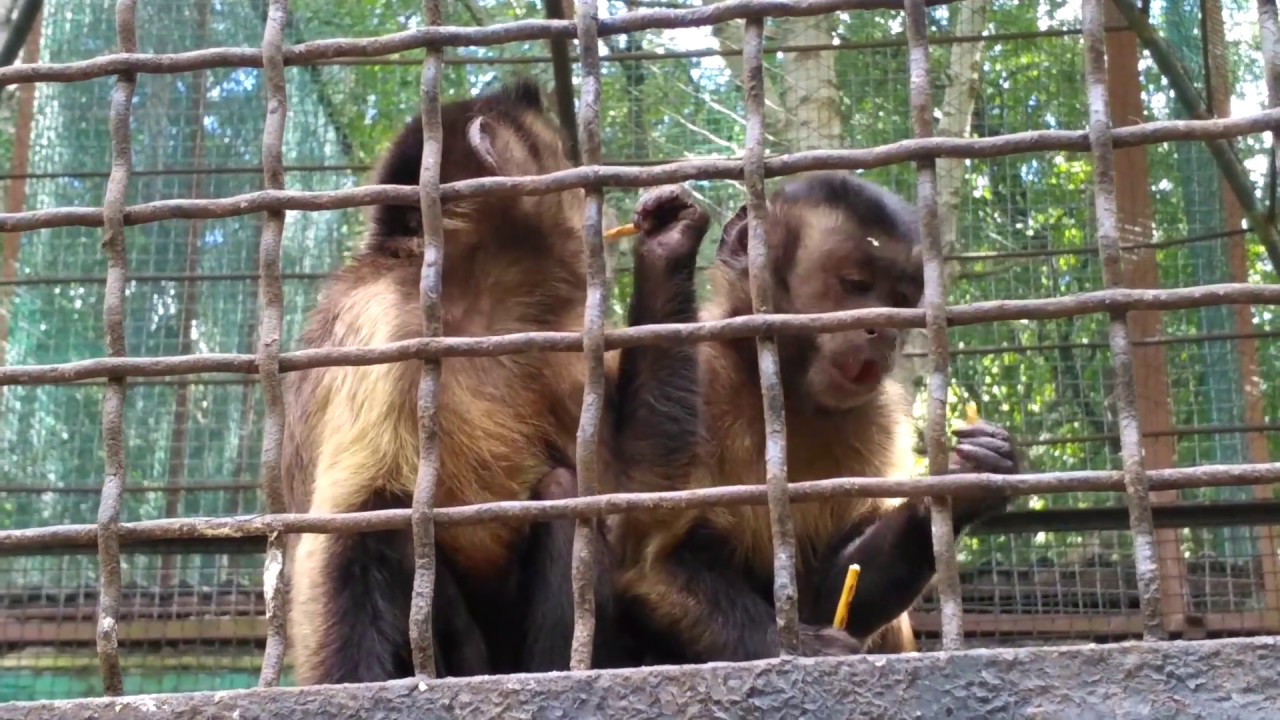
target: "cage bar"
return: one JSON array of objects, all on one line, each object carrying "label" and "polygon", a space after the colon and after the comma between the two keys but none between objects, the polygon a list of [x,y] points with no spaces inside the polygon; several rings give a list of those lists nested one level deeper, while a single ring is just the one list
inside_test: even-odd
[{"label": "cage bar", "polygon": [[[415,565],[410,615],[410,639],[415,671],[418,676],[435,677],[436,669],[432,616],[437,562],[434,520],[435,500],[439,471],[439,432],[437,412],[442,369],[439,357],[424,360],[418,392],[419,462],[412,506],[412,529]],[[439,189],[442,156],[441,81],[443,51],[439,45],[430,45],[427,49],[421,80],[423,145],[419,179],[419,191],[424,243],[419,289],[426,338],[438,337],[443,334],[442,293],[443,259],[443,215]],[[424,0],[424,15],[429,26],[442,23],[441,0]]]},{"label": "cage bar", "polygon": [[[765,474],[774,558],[773,594],[780,651],[784,655],[800,653],[798,594],[796,583],[796,542],[787,488],[788,482],[785,406],[779,363],[776,337],[760,335],[756,338],[765,434]],[[744,186],[747,192],[748,271],[753,313],[770,313],[774,308],[768,263],[766,228],[767,207],[764,185],[764,156],[766,139],[764,126],[765,82],[763,68],[763,18],[746,20],[743,48],[743,80],[747,119],[743,164]]]},{"label": "cage bar", "polygon": [[[1131,345],[1126,311],[1114,310],[1110,314],[1109,337],[1114,378],[1114,390],[1127,502],[1130,517],[1144,638],[1150,640],[1164,639],[1166,635],[1148,478],[1143,463]],[[1104,286],[1109,289],[1121,286],[1123,281],[1118,231],[1113,144],[1107,83],[1103,0],[1085,0],[1083,8],[1085,68],[1089,110],[1089,131],[1093,153],[1094,201],[1099,249],[1102,261]]]},{"label": "cage bar", "polygon": [[[1117,288],[1042,299],[989,301],[948,307],[947,317],[951,327],[1014,320],[1043,320],[1122,310],[1180,310],[1233,304],[1280,305],[1280,286],[1244,283],[1227,283],[1194,287],[1152,290]],[[766,314],[684,324],[659,324],[605,331],[605,350],[662,342],[700,342],[754,337],[761,334],[806,334],[872,327],[924,327],[924,311],[903,309],[863,309],[807,315]],[[581,350],[582,334],[569,332],[530,332],[483,338],[447,337],[402,341],[371,347],[317,348],[281,354],[282,373],[319,367],[372,365],[396,361],[449,356],[483,357],[528,352]],[[217,372],[248,374],[257,372],[255,354],[210,353],[192,356],[108,357],[59,364],[0,367],[0,385],[33,384],[62,384],[113,376],[158,377]]]},{"label": "cage bar", "polygon": [[[96,643],[105,695],[123,695],[123,680],[119,654],[118,626],[121,590],[121,565],[119,533],[123,486],[126,477],[124,428],[123,421],[126,379],[118,376],[109,378],[102,405],[103,452],[105,460],[105,472],[97,521],[100,594]],[[103,315],[105,343],[109,355],[122,358],[128,353],[125,344],[125,290],[127,274],[127,259],[123,215],[132,162],[130,127],[131,109],[137,77],[131,72],[120,73],[112,93],[109,123],[112,151],[112,167],[104,200],[102,245],[107,257],[107,278],[104,294]],[[117,42],[123,52],[137,52],[136,0],[118,0],[116,7]]]},{"label": "cage bar", "polygon": [[[944,475],[948,472],[947,407],[949,361],[949,341],[947,333],[946,283],[937,204],[935,158],[917,160],[917,182],[924,269],[924,305],[930,362],[925,437],[930,475]],[[945,495],[930,498],[932,539],[936,568],[935,582],[939,591],[943,649],[958,650],[963,646],[962,607],[950,498]],[[927,28],[928,14],[923,0],[906,0],[906,31],[909,49],[910,101],[913,132],[916,138],[931,138],[933,134],[933,105],[930,87]]]},{"label": "cage bar", "polygon": [[[260,272],[259,293],[260,319],[257,363],[265,406],[261,454],[261,481],[269,512],[284,512],[286,508],[281,468],[284,416],[285,410],[279,363],[283,313],[283,289],[281,277],[281,256],[285,217],[284,211],[267,211],[260,242]],[[264,189],[279,190],[284,188],[283,145],[288,106],[283,57],[284,36],[289,0],[270,0],[263,37],[264,79],[267,95],[262,151]],[[279,683],[286,652],[288,584],[284,571],[286,536],[280,533],[269,534],[264,567],[264,594],[266,602],[267,628],[266,648],[259,683],[263,686],[274,686]]]},{"label": "cage bar", "polygon": [[[364,39],[333,39],[305,42],[286,49],[285,66],[306,65],[342,58],[376,58],[429,46],[484,47],[516,42],[577,38],[576,22],[568,20],[524,20],[483,27],[457,26],[428,27]],[[261,68],[263,59],[261,48],[218,47],[172,54],[117,53],[83,61],[0,67],[0,87],[11,84],[38,82],[73,82],[129,72],[168,74],[224,68]],[[702,27],[737,20],[768,17],[808,17],[852,10],[902,10],[902,0],[729,0],[710,6],[674,9],[650,9],[628,12],[600,20],[597,36],[603,37],[645,31]],[[931,5],[944,4],[953,0],[926,0]]]},{"label": "cage bar", "polygon": [[[1007,475],[965,473],[917,478],[849,477],[789,483],[785,489],[792,502],[813,502],[836,497],[921,497],[999,491],[1014,495],[1078,492],[1125,492],[1124,477],[1122,471],[1072,471]],[[539,521],[564,518],[596,517],[640,510],[679,509],[768,504],[767,488],[758,484],[651,493],[614,493],[587,498],[535,501],[512,501],[441,508],[434,510],[436,523],[462,525],[511,520]],[[180,518],[120,523],[120,538],[130,543],[157,542],[172,539],[201,539],[262,537],[274,532],[334,534],[410,528],[411,511],[400,509],[334,514],[275,514],[233,517]],[[1153,490],[1264,485],[1280,482],[1280,461],[1271,463],[1214,465],[1151,471],[1146,474]],[[0,532],[0,552],[94,546],[96,536],[95,524],[52,526]]]},{"label": "cage bar", "polygon": [[[600,186],[590,186],[586,188],[583,226],[583,237],[587,271],[587,291],[582,342],[586,371],[583,401],[576,441],[577,495],[581,498],[595,496],[599,488],[598,438],[604,406],[605,369],[604,362],[604,327],[607,296],[605,259],[603,245],[603,195]],[[587,167],[599,165],[601,156],[600,109],[601,96],[601,69],[598,44],[599,12],[596,0],[577,0],[576,19],[582,76],[578,128],[578,141],[582,164]],[[571,670],[590,669],[595,625],[594,578],[597,571],[595,521],[581,517],[575,525],[571,571],[574,608],[574,625],[571,647]]]},{"label": "cage bar", "polygon": [[[866,170],[932,157],[979,159],[1047,151],[1086,152],[1090,149],[1088,131],[1039,130],[975,139],[940,137],[904,140],[873,148],[850,150],[814,150],[779,155],[764,160],[766,179],[816,170]],[[592,185],[634,188],[696,180],[743,178],[743,161],[731,159],[683,160],[649,167],[614,166],[581,167],[539,176],[481,178],[441,185],[441,199],[448,201],[477,197],[508,197],[545,194]],[[410,186],[370,185],[331,191],[264,191],[221,198],[159,200],[125,208],[125,226],[171,219],[221,219],[280,209],[306,211],[351,209],[376,204],[418,206],[418,193]],[[1280,128],[1280,108],[1236,118],[1158,121],[1113,130],[1113,148],[1174,142],[1224,140]],[[19,232],[60,227],[102,227],[102,208],[61,207],[52,209],[0,214],[0,232]]]}]

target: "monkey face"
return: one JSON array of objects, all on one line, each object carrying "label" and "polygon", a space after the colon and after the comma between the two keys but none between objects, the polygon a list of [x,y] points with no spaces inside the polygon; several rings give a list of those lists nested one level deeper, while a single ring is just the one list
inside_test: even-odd
[{"label": "monkey face", "polygon": [[[771,282],[777,312],[800,314],[822,313],[869,308],[915,308],[922,294],[923,275],[914,209],[889,191],[851,175],[839,173],[814,173],[788,182],[770,197],[766,227]],[[901,333],[893,328],[869,328],[824,335],[779,337],[779,348],[791,391],[802,392],[812,404],[834,410],[853,408],[873,396],[894,366]],[[726,223],[718,254],[723,267],[736,276],[741,298],[746,286],[746,213],[744,208]]]},{"label": "monkey face", "polygon": [[[886,307],[912,307],[919,303],[922,280],[917,256],[909,239],[896,237],[879,228],[868,227],[846,211],[825,207],[799,206],[779,217],[791,228],[783,231],[795,245],[794,257],[784,285],[787,312],[802,314]],[[837,410],[854,407],[871,397],[895,365],[901,332],[893,328],[866,328],[805,338],[787,338],[810,343],[803,391],[814,404]]]}]

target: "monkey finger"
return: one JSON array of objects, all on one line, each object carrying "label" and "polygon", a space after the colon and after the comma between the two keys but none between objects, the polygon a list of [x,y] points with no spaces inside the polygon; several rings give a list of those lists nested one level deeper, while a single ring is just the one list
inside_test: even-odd
[{"label": "monkey finger", "polygon": [[633,218],[633,224],[643,233],[651,233],[681,220],[704,226],[700,229],[705,232],[705,226],[709,224],[709,215],[698,206],[691,192],[684,185],[672,184],[652,189],[643,195],[637,203]]},{"label": "monkey finger", "polygon": [[1011,434],[1003,427],[988,422],[984,420],[980,420],[977,424],[964,426],[956,428],[951,431],[955,437],[960,438],[980,437],[981,436],[998,438],[1006,441],[1012,443],[1013,439]]},{"label": "monkey finger", "polygon": [[956,446],[966,446],[982,448],[1010,460],[1015,458],[1013,445],[998,438],[978,436],[978,437],[963,438]]},{"label": "monkey finger", "polygon": [[1012,474],[1016,469],[1016,464],[1012,461],[983,448],[969,445],[957,445],[953,450],[954,454],[977,472],[1000,474]]}]

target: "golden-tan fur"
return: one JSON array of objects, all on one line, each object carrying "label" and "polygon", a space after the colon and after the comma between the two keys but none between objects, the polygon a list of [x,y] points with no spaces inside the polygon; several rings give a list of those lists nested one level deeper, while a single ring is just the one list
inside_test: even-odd
[{"label": "golden-tan fur", "polygon": [[[528,498],[533,484],[559,464],[574,461],[585,370],[581,353],[532,353],[497,357],[459,357],[443,359],[438,407],[440,471],[435,503],[442,507]],[[444,204],[443,331],[446,336],[484,336],[531,330],[576,331],[582,328],[586,285],[582,236],[583,192],[574,190],[531,197],[486,199]],[[286,375],[287,411],[284,468],[291,512],[340,513],[369,509],[372,497],[391,496],[407,507],[416,482],[419,455],[417,393],[422,364],[411,360],[395,364],[314,369]],[[387,222],[371,231],[365,250],[330,277],[300,339],[305,347],[372,346],[423,336],[423,318],[418,290],[422,245],[413,222],[394,230],[401,217],[389,213]],[[302,535],[289,563],[293,576],[290,620],[291,650],[298,682],[309,683],[316,672],[313,659],[334,613],[324,605],[322,562],[336,541],[325,535]],[[513,111],[510,105],[495,110],[487,128],[502,176],[539,174],[568,168],[558,132],[542,114]],[[498,582],[513,545],[529,524],[512,522],[438,528],[439,549],[479,583]],[[464,132],[469,118],[487,112],[472,101],[445,107],[442,182],[489,175],[468,147]],[[400,175],[417,179],[413,132],[406,132],[388,152],[380,173],[387,173],[387,163],[404,162]]]}]

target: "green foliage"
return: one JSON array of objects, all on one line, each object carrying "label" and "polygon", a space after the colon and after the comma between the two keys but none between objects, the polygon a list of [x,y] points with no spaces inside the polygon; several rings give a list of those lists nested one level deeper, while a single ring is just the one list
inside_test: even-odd
[{"label": "green foliage", "polygon": [[[954,328],[950,404],[957,416],[966,401],[1028,442],[1031,467],[1043,471],[1118,468],[1106,317]],[[1091,165],[1086,154],[1037,153],[964,163],[948,303],[1071,295],[1103,287],[1094,234]],[[125,520],[259,512],[258,464],[262,407],[254,379],[211,378],[182,387],[170,380],[130,382],[126,410],[127,470]],[[127,348],[132,356],[180,353],[186,313],[193,352],[254,352],[257,326],[256,269],[262,218],[252,216],[204,222],[167,222],[128,229]],[[745,111],[732,57],[689,57],[676,51],[718,47],[707,31],[665,31],[602,39],[603,53],[669,52],[666,58],[604,62],[600,125],[606,162],[642,162],[742,153]],[[227,196],[260,190],[264,95],[257,70],[216,70],[206,74],[141,75],[134,104],[131,203],[170,198]],[[102,473],[100,434],[101,384],[0,388],[0,528],[94,522]],[[287,187],[331,190],[360,184],[385,144],[420,106],[421,51],[367,64],[288,68]],[[1087,119],[1077,1],[993,1],[971,134],[982,137],[1039,129],[1082,129]],[[0,293],[0,312],[9,312],[8,364],[44,364],[101,356],[102,257],[97,230],[65,228],[23,235],[18,276],[56,279]],[[911,137],[905,41],[900,14],[879,11],[841,14],[833,38],[851,48],[825,54],[836,97],[833,126],[846,147],[870,147]],[[1228,249],[1220,183],[1203,146],[1178,144],[1147,149],[1154,213],[1150,240],[1166,244],[1157,256],[1163,286],[1185,286],[1226,281]],[[29,208],[99,205],[110,160],[106,108],[115,79],[40,86],[27,192]],[[1237,340],[1166,343],[1174,425],[1224,425],[1244,422]],[[215,46],[256,46],[261,42],[263,3],[196,0],[191,3],[140,3],[140,50],[172,52]],[[363,227],[362,212],[289,213],[282,260],[286,279],[286,346],[291,349],[321,276],[349,254]],[[291,0],[287,42],[381,35],[422,25],[420,0]],[[552,87],[547,42],[449,50],[443,95],[459,99],[504,78],[524,73]],[[61,63],[106,54],[114,48],[114,1],[81,0],[45,11],[42,60]],[[991,563],[1027,562],[1023,554],[1092,543],[1106,553],[1124,553],[1124,533],[1053,533],[1017,543],[1006,537],[966,538],[961,553]],[[93,584],[98,566],[90,556],[0,558],[0,569],[13,585],[37,589]],[[166,568],[181,582],[204,587],[260,587],[260,558],[204,554]],[[1168,0],[1153,3],[1153,19],[1178,45],[1195,78],[1202,77],[1197,3]],[[1227,50],[1236,89],[1236,113],[1254,110],[1262,82],[1255,27]],[[1220,431],[1178,440],[1178,464],[1245,460],[1244,436]],[[446,23],[471,26],[477,9],[487,24],[542,16],[542,2],[445,2]],[[720,224],[745,200],[739,182],[691,182],[714,216],[699,262],[711,264]],[[958,4],[931,10],[933,99],[940,106],[949,82],[948,60]],[[1232,332],[1234,309],[1166,313],[1163,330],[1167,336]],[[1167,83],[1145,58],[1140,85],[1149,120],[1184,117]],[[1266,337],[1259,342],[1257,375],[1267,418],[1280,413],[1280,356]],[[124,557],[125,582],[152,587],[164,563],[152,554]],[[808,81],[776,54],[767,54],[767,79],[779,97]],[[609,321],[619,325],[631,286],[626,247],[617,258]],[[1186,552],[1245,553],[1244,538],[1202,533],[1186,541]],[[905,163],[865,173],[914,199],[916,168]],[[1018,501],[1028,509],[1118,501],[1113,494],[1035,496]],[[1239,140],[1236,149],[1261,186],[1266,165],[1264,138]],[[1250,282],[1276,282],[1278,277],[1250,235],[1245,268]],[[622,223],[628,221],[638,190],[607,190],[606,202]],[[1273,309],[1253,308],[1253,321],[1260,332],[1280,332]],[[205,276],[190,307],[182,275],[189,264]],[[0,693],[17,698],[34,679],[3,675]],[[1228,0],[1228,17],[1251,23],[1252,2]],[[173,483],[188,488],[179,496],[147,489]],[[787,140],[771,136],[769,152],[789,151]],[[0,127],[0,163],[13,137]],[[796,26],[771,20],[771,38]],[[1280,453],[1280,434],[1270,434],[1271,454]],[[1174,244],[1196,234],[1214,239]]]}]

